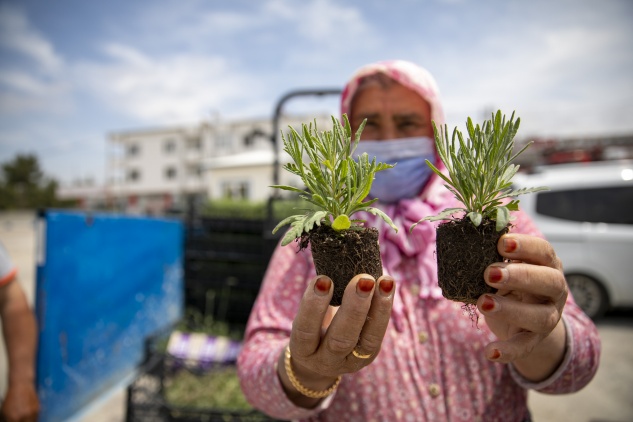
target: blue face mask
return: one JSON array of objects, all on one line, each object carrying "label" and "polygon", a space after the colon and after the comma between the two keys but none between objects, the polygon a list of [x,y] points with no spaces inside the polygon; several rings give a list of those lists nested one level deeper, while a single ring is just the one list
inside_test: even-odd
[{"label": "blue face mask", "polygon": [[426,158],[433,163],[435,157],[434,140],[428,137],[418,137],[414,138],[403,138],[394,140],[376,141],[360,141],[354,153],[356,156],[366,152],[371,160],[375,157],[377,162],[382,162],[390,164],[397,164],[393,168],[376,173],[370,192],[371,196],[384,203],[394,203],[400,200],[417,196],[431,175],[432,171],[425,162]]}]

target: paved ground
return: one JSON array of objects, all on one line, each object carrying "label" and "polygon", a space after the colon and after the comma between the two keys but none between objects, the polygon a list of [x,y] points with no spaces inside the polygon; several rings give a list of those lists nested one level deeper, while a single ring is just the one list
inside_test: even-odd
[{"label": "paved ground", "polygon": [[[633,422],[633,311],[624,311],[611,314],[597,324],[602,338],[603,350],[600,369],[592,382],[582,391],[574,394],[558,396],[547,396],[531,392],[529,401],[535,422],[558,422],[563,421],[586,422]],[[33,303],[35,255],[34,214],[25,213],[0,213],[0,239],[8,249],[21,271],[21,279],[31,303]],[[70,422],[122,422],[125,418],[126,393],[124,389],[118,389],[103,397],[79,415]],[[0,397],[4,391],[6,383],[6,360],[4,346],[0,341]]]},{"label": "paved ground", "polygon": [[586,388],[577,393],[557,396],[549,396],[531,392],[529,404],[536,422],[576,421],[581,422],[633,422],[633,311],[627,311],[612,314],[597,323],[602,341],[601,365],[595,377]]}]

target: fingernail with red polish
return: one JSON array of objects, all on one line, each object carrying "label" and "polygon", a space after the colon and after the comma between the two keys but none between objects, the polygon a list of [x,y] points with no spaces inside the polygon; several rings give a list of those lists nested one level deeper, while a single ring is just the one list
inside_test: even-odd
[{"label": "fingernail with red polish", "polygon": [[328,294],[332,284],[332,282],[328,277],[322,276],[317,279],[314,290],[317,295],[323,296]]},{"label": "fingernail with red polish", "polygon": [[394,286],[394,280],[392,279],[382,279],[379,284],[380,290],[384,296],[388,296],[393,290]]},{"label": "fingernail with red polish", "polygon": [[482,303],[481,308],[484,312],[491,312],[495,311],[497,306],[496,301],[492,297],[488,295],[484,295],[484,298]]},{"label": "fingernail with red polish", "polygon": [[357,286],[357,292],[361,297],[365,297],[369,296],[375,285],[375,281],[371,279],[363,278],[358,281]]},{"label": "fingernail with red polish", "polygon": [[489,359],[496,360],[500,358],[501,356],[501,352],[497,349],[493,349],[490,354]]},{"label": "fingernail with red polish", "polygon": [[516,239],[509,237],[507,237],[503,239],[503,243],[505,252],[509,253],[516,252],[518,249],[518,243]]},{"label": "fingernail with red polish", "polygon": [[488,270],[488,281],[491,283],[501,283],[504,279],[504,271],[503,269],[499,267],[491,266]]}]

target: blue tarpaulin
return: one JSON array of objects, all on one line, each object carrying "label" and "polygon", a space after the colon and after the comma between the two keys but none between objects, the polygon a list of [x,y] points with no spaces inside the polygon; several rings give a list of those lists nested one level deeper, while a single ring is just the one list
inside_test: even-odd
[{"label": "blue tarpaulin", "polygon": [[169,327],[183,316],[183,228],[181,222],[167,219],[137,217],[57,211],[43,212],[39,233],[36,304],[39,327],[39,344],[37,362],[37,383],[41,406],[40,422],[65,421],[136,370],[144,358],[145,342],[149,336]]}]

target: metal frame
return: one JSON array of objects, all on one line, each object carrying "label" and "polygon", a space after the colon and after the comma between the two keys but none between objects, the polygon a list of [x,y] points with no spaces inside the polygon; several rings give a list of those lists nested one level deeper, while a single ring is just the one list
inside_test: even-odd
[{"label": "metal frame", "polygon": [[[276,105],[273,117],[273,129],[270,137],[274,150],[273,175],[273,184],[279,184],[279,151],[280,123],[281,113],[285,103],[294,98],[302,96],[313,96],[322,97],[328,95],[340,95],[343,91],[338,88],[325,88],[323,89],[300,89],[291,91],[282,96],[278,101]],[[272,217],[273,213],[273,200],[277,198],[279,194],[277,190],[273,195],[269,197],[267,207],[267,213],[269,221]]]}]

